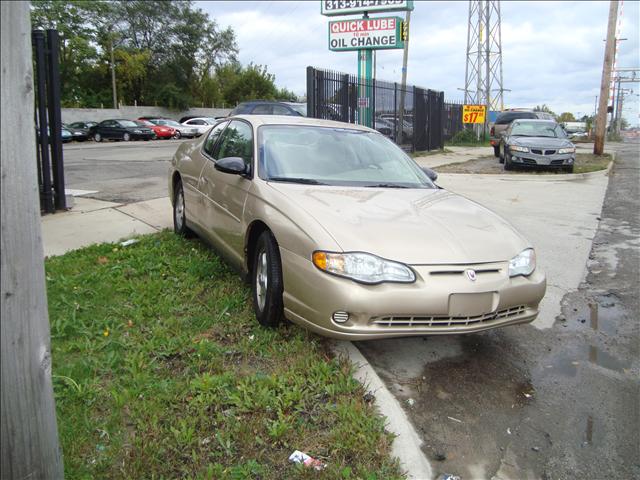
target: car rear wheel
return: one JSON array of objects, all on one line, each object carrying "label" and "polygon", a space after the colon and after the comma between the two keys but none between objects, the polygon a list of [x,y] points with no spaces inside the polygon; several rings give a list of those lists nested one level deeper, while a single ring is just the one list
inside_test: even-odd
[{"label": "car rear wheel", "polygon": [[193,231],[187,227],[186,222],[185,203],[182,183],[179,179],[175,185],[173,208],[173,214],[174,232],[179,235],[189,238],[194,236]]},{"label": "car rear wheel", "polygon": [[94,141],[97,142],[101,142],[103,139],[100,133],[95,133],[94,136]]},{"label": "car rear wheel", "polygon": [[[504,156],[502,150],[504,149],[500,148],[500,144],[498,147],[498,151],[499,163],[504,163]],[[503,148],[505,148],[504,146]]]},{"label": "car rear wheel", "polygon": [[283,286],[281,262],[277,243],[270,231],[265,231],[258,238],[254,252],[252,267],[252,288],[254,309],[257,320],[262,326],[275,328],[283,317]]},{"label": "car rear wheel", "polygon": [[125,132],[123,135],[122,139],[125,141],[130,141],[131,139],[131,137],[129,133]]}]

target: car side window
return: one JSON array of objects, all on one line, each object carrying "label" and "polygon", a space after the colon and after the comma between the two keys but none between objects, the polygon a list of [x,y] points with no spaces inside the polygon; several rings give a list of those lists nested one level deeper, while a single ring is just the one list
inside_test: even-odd
[{"label": "car side window", "polygon": [[221,138],[214,156],[217,159],[228,157],[239,157],[243,159],[246,165],[250,165],[253,157],[253,134],[250,125],[244,122],[235,120],[237,121],[231,121]]},{"label": "car side window", "polygon": [[274,105],[273,108],[273,114],[276,115],[293,115],[293,113],[287,108],[283,106],[279,105]]},{"label": "car side window", "polygon": [[262,105],[258,105],[253,109],[252,114],[256,114],[256,115],[260,114],[264,114],[269,115],[273,114],[273,106],[264,104]]},{"label": "car side window", "polygon": [[204,152],[213,158],[216,158],[214,154],[214,148],[219,137],[224,130],[228,123],[229,122],[222,122],[211,129],[203,147]]},{"label": "car side window", "polygon": [[186,123],[189,123],[191,125],[206,125],[206,123],[202,120],[192,120]]}]

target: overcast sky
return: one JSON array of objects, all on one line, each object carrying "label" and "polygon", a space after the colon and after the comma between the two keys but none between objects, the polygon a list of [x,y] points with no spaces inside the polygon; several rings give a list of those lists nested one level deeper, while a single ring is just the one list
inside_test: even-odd
[{"label": "overcast sky", "polygon": [[[545,103],[557,114],[568,110],[578,116],[593,113],[595,97],[599,92],[608,14],[608,2],[543,2],[505,1],[501,3],[504,87],[513,91],[505,93],[505,107],[531,107]],[[309,1],[211,2],[196,2],[197,6],[203,9],[222,27],[231,26],[235,30],[242,64],[254,63],[268,66],[268,72],[275,74],[277,84],[303,96],[306,92],[305,70],[308,65],[350,73],[357,73],[357,52],[330,52],[327,46],[327,17],[320,15],[320,1]],[[464,84],[467,34],[468,2],[416,2],[412,14],[408,69],[408,83],[443,91],[447,99],[463,99],[463,92],[458,91]],[[639,2],[627,0],[623,5],[622,27],[620,37],[629,39],[619,43],[617,67],[640,67],[639,31],[640,27]],[[401,80],[402,50],[386,50],[377,52],[377,78],[397,82]],[[623,112],[633,126],[639,123],[638,95],[629,95]],[[640,84],[626,84],[637,94],[640,90]],[[405,13],[378,14],[400,16]]]}]

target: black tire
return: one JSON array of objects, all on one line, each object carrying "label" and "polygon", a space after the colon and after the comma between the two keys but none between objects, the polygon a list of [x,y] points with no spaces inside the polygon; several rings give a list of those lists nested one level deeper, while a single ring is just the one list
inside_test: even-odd
[{"label": "black tire", "polygon": [[[502,150],[499,144],[498,149],[498,153],[499,163],[504,163],[504,156],[502,152]],[[507,147],[502,147],[505,148]]]},{"label": "black tire", "polygon": [[277,243],[270,231],[264,231],[257,240],[253,255],[251,280],[254,309],[257,321],[264,327],[274,328],[280,323],[283,317],[283,284],[281,262]]},{"label": "black tire", "polygon": [[494,151],[494,156],[496,157],[500,157],[500,149],[499,145],[493,147]]},{"label": "black tire", "polygon": [[194,236],[194,232],[186,226],[186,218],[184,192],[181,180],[178,180],[175,186],[173,206],[173,214],[174,232],[178,235],[190,238]]},{"label": "black tire", "polygon": [[123,135],[122,140],[125,141],[129,141],[131,140],[131,136],[128,132],[124,132]]},{"label": "black tire", "polygon": [[514,168],[513,164],[511,161],[511,156],[510,154],[505,152],[504,157],[504,169],[507,170],[513,170]]},{"label": "black tire", "polygon": [[96,132],[93,137],[95,142],[102,142],[103,138],[100,133]]}]

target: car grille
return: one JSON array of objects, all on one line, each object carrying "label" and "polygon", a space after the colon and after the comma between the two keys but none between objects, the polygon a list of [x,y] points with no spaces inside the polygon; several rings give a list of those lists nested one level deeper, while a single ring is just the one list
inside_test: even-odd
[{"label": "car grille", "polygon": [[564,162],[564,160],[553,160],[549,163],[552,165],[562,165]]},{"label": "car grille", "polygon": [[486,323],[496,320],[501,320],[516,317],[524,313],[527,308],[523,305],[506,309],[477,316],[463,317],[437,316],[405,316],[394,316],[374,317],[371,322],[372,324],[387,327],[403,327],[401,328],[421,327],[444,328],[448,327],[465,326]]},{"label": "car grille", "polygon": [[537,164],[536,160],[532,159],[524,158],[522,158],[522,162],[526,164],[537,165]]},{"label": "car grille", "polygon": [[535,149],[531,149],[531,151],[533,154],[542,155],[554,155],[556,152],[556,150],[547,150]]}]

